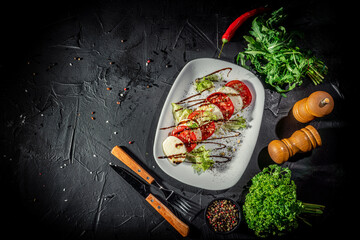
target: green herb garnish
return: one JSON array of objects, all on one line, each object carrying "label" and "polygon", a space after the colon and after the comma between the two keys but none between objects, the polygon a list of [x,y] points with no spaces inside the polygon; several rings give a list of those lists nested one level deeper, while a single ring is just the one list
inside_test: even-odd
[{"label": "green herb garnish", "polygon": [[237,116],[225,122],[221,127],[231,131],[243,129],[247,127],[246,119],[244,117],[240,116]]},{"label": "green herb garnish", "polygon": [[200,106],[197,110],[201,112],[200,113],[197,117],[196,115],[196,121],[201,125],[203,125],[209,122],[218,120],[218,117],[214,113],[215,106],[213,105],[202,105],[204,106]]},{"label": "green herb garnish", "polygon": [[180,105],[175,103],[171,103],[172,108],[172,112],[174,120],[176,125],[180,123],[183,120],[187,119],[187,118],[193,111],[190,109],[184,108]]},{"label": "green herb garnish", "polygon": [[245,218],[249,228],[255,231],[255,235],[262,237],[282,235],[298,227],[298,223],[297,220],[300,219],[307,223],[304,218],[299,215],[303,213],[321,214],[325,206],[313,204],[304,203],[297,199],[296,190],[296,186],[293,180],[291,180],[291,171],[287,168],[283,168],[277,165],[271,165],[252,178],[252,185],[249,190],[249,192],[246,196],[245,203],[243,207]]},{"label": "green herb garnish", "polygon": [[243,36],[248,43],[244,51],[239,53],[237,57],[237,63],[249,69],[245,61],[250,60],[254,69],[259,73],[265,77],[265,82],[271,85],[278,92],[285,96],[284,93],[289,91],[302,84],[302,78],[307,75],[313,82],[316,85],[322,82],[327,72],[327,68],[323,62],[313,56],[310,51],[303,51],[295,45],[294,36],[299,34],[293,33],[288,34],[283,26],[278,26],[279,22],[287,16],[283,14],[283,9],[281,8],[272,13],[271,17],[267,19],[263,17],[258,17],[253,20],[251,31],[249,32],[251,36]]},{"label": "green herb garnish", "polygon": [[192,167],[193,167],[195,171],[199,174],[206,171],[206,170],[210,168],[214,165],[214,161],[210,158],[210,150],[208,150],[203,146],[200,147],[195,149],[189,153],[187,153],[186,158],[193,163]]},{"label": "green herb garnish", "polygon": [[212,82],[218,81],[221,79],[218,75],[214,74],[211,74],[211,75],[200,78],[197,78],[195,81],[195,87],[197,92],[203,92],[203,91],[212,89],[214,87],[214,83]]},{"label": "green herb garnish", "polygon": [[194,129],[199,128],[199,124],[196,122],[192,120],[188,120],[182,124],[184,125],[190,128],[190,129]]}]

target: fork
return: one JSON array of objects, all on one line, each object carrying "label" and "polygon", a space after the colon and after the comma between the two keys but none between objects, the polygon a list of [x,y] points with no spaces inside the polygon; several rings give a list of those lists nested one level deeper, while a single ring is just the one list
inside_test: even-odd
[{"label": "fork", "polygon": [[200,212],[201,208],[199,205],[181,196],[172,190],[167,189],[157,182],[154,177],[153,177],[144,169],[130,156],[119,146],[115,146],[112,150],[111,153],[127,166],[142,178],[149,184],[151,184],[159,189],[163,194],[168,203],[175,208],[175,210],[181,214],[186,220],[191,221],[195,218],[196,215]]}]

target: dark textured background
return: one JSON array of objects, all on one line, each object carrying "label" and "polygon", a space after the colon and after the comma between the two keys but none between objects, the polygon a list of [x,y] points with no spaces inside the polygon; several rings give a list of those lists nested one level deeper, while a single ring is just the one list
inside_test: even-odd
[{"label": "dark textured background", "polygon": [[[288,114],[295,102],[318,90],[328,91],[335,98],[335,109],[331,115],[310,122],[318,129],[323,140],[323,146],[311,152],[294,157],[283,165],[292,169],[293,178],[298,186],[298,198],[304,201],[326,205],[326,211],[321,217],[310,219],[314,227],[302,225],[286,238],[299,239],[315,237],[345,237],[353,230],[350,219],[354,195],[348,188],[354,159],[344,155],[349,130],[347,121],[350,90],[353,80],[344,75],[349,72],[345,65],[346,40],[352,36],[345,33],[344,27],[349,18],[346,2],[306,1],[177,1],[98,1],[82,2],[61,1],[12,3],[2,9],[1,22],[2,50],[0,66],[1,80],[1,130],[0,175],[2,219],[1,234],[5,236],[62,239],[179,239],[183,238],[135,192],[110,169],[108,163],[117,161],[109,152],[114,145],[124,146],[130,151],[168,187],[204,206],[215,197],[226,196],[242,203],[244,187],[253,176],[270,163],[265,149],[272,139],[288,137],[296,130],[307,125],[296,123]],[[162,105],[173,82],[184,65],[191,60],[203,57],[217,57],[222,34],[233,20],[246,11],[266,4],[276,8],[284,5],[288,18],[285,24],[288,30],[299,30],[305,34],[298,46],[310,49],[328,65],[329,73],[324,84],[315,87],[309,80],[283,98],[265,86],[266,98],[263,120],[258,141],[250,163],[242,178],[234,187],[224,191],[208,191],[185,185],[171,178],[159,169],[152,157],[152,147],[155,130]],[[187,239],[254,239],[254,234],[243,224],[234,234],[217,237],[206,228],[202,213],[191,224],[191,233]],[[251,21],[247,21],[238,31],[230,43],[225,46],[222,59],[230,62],[245,45],[242,36],[248,33]],[[153,61],[146,67],[148,58]]]}]

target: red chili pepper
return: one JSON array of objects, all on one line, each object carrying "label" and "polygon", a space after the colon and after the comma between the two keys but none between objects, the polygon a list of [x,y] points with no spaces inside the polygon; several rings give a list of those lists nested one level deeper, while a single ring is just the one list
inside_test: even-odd
[{"label": "red chili pepper", "polygon": [[222,38],[222,46],[218,57],[219,59],[221,54],[225,43],[229,42],[235,33],[238,28],[249,18],[253,16],[264,12],[268,10],[268,8],[260,7],[247,12],[243,14],[239,17],[231,24],[223,35]]}]

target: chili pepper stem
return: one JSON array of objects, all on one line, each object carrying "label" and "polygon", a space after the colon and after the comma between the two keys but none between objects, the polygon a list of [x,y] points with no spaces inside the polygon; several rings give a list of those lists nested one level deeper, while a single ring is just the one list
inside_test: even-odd
[{"label": "chili pepper stem", "polygon": [[220,58],[223,48],[225,43],[223,41],[221,49],[219,53],[218,58]]},{"label": "chili pepper stem", "polygon": [[222,46],[218,56],[218,58],[220,58],[223,48],[226,42],[227,44],[228,40],[224,38],[222,40]]}]

